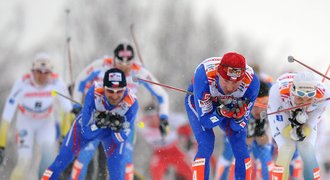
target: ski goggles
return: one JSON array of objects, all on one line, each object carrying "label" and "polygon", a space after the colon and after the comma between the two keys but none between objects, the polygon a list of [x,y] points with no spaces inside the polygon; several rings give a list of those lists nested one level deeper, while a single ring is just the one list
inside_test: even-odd
[{"label": "ski goggles", "polygon": [[239,68],[229,67],[224,65],[220,65],[218,71],[221,76],[222,77],[227,80],[234,81],[239,81],[244,78],[246,69],[244,68]]},{"label": "ski goggles", "polygon": [[40,74],[48,74],[52,73],[52,71],[48,69],[32,69],[32,71]]},{"label": "ski goggles", "polygon": [[121,60],[117,59],[116,62],[118,64],[125,66],[130,66],[134,63],[133,62],[132,60]]},{"label": "ski goggles", "polygon": [[105,89],[108,93],[112,94],[119,93],[117,94],[123,93],[126,89],[126,87],[120,88],[113,88],[105,87]]},{"label": "ski goggles", "polygon": [[316,94],[316,90],[312,91],[304,92],[306,91],[299,90],[295,90],[293,93],[297,96],[302,97],[306,97],[311,98],[315,96]]}]

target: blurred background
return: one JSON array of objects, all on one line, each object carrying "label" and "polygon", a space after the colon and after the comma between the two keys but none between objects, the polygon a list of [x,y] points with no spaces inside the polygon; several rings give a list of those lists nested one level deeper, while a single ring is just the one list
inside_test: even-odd
[{"label": "blurred background", "polygon": [[[106,54],[111,55],[117,44],[126,40],[134,45],[130,31],[130,26],[134,25],[134,33],[138,42],[145,66],[153,73],[160,82],[166,84],[185,89],[189,83],[196,67],[201,61],[209,57],[220,56],[229,51],[237,51],[246,57],[248,64],[259,66],[261,70],[275,78],[285,71],[307,70],[302,66],[296,63],[288,63],[286,56],[290,55],[324,73],[330,64],[330,10],[330,1],[322,0],[312,3],[307,0],[280,0],[269,2],[258,0],[245,1],[241,0],[222,1],[216,0],[156,0],[152,1],[146,0],[59,0],[55,1],[35,0],[26,1],[20,0],[4,1],[0,0],[0,77],[2,77],[0,88],[0,112],[2,112],[4,102],[15,80],[30,70],[31,64],[35,54],[40,51],[46,51],[52,56],[55,69],[67,83],[71,83],[70,73],[73,79],[84,67],[95,59]],[[172,111],[184,112],[183,99],[185,94],[169,90]],[[72,73],[69,72],[67,37],[71,39],[70,44],[72,64]],[[9,146],[14,148],[13,142],[14,134],[9,137]],[[145,102],[150,100],[141,96],[139,100]],[[15,162],[14,154],[8,163]]]}]

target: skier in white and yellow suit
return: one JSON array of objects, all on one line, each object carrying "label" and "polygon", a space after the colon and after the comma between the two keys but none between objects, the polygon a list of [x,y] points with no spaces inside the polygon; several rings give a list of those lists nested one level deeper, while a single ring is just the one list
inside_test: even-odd
[{"label": "skier in white and yellow suit", "polygon": [[329,89],[328,89],[314,77],[312,73],[306,72],[300,72],[298,73],[287,73],[280,76],[271,88],[269,93],[268,112],[269,113],[303,104],[312,103],[308,106],[270,115],[268,117],[273,137],[278,147],[278,156],[275,162],[275,166],[272,175],[272,179],[282,180],[287,180],[289,175],[289,167],[290,161],[296,148],[301,156],[304,164],[304,179],[315,180],[320,179],[320,172],[318,163],[316,159],[314,147],[316,142],[317,130],[317,124],[319,123],[327,105],[329,105],[329,101],[321,101],[330,97]]}]

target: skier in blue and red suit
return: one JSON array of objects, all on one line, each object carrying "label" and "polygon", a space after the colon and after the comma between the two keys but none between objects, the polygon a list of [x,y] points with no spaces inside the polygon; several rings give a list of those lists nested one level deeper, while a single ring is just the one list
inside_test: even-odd
[{"label": "skier in blue and red suit", "polygon": [[105,72],[103,83],[96,84],[90,88],[85,97],[85,101],[83,106],[82,113],[78,115],[70,130],[64,140],[59,153],[55,160],[44,173],[42,180],[57,179],[62,171],[73,161],[75,156],[79,153],[80,149],[84,148],[89,142],[97,138],[101,140],[106,155],[109,174],[109,179],[121,180],[125,179],[125,163],[124,159],[125,143],[127,138],[131,132],[134,125],[134,121],[137,114],[138,106],[137,100],[133,94],[126,87],[127,85],[125,75],[122,71],[116,68],[114,68]]},{"label": "skier in blue and red suit", "polygon": [[188,115],[190,124],[198,144],[198,150],[192,165],[193,175],[193,179],[209,179],[209,161],[214,149],[215,136],[213,130],[214,127],[218,126],[225,132],[231,146],[236,159],[235,166],[235,178],[238,180],[244,179],[251,180],[251,160],[249,156],[248,148],[246,143],[247,133],[247,122],[249,114],[257,97],[259,89],[260,83],[252,68],[246,64],[245,58],[239,54],[234,52],[230,52],[221,57],[214,57],[206,59],[196,68],[192,82],[188,87],[188,91],[193,92],[193,94],[187,94],[185,101],[186,110]]}]

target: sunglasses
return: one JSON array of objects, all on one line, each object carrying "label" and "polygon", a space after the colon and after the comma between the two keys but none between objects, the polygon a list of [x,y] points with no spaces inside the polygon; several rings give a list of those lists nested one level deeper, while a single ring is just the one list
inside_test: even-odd
[{"label": "sunglasses", "polygon": [[294,94],[300,97],[306,97],[311,98],[315,96],[316,94],[316,90],[308,92],[303,91],[299,90],[295,90],[297,91],[294,91]]},{"label": "sunglasses", "polygon": [[112,88],[105,87],[105,89],[108,93],[112,94],[119,93],[117,94],[123,93],[126,89],[126,87],[122,88],[119,89],[119,88],[114,89]]},{"label": "sunglasses", "polygon": [[241,76],[243,74],[244,70],[241,68],[237,68],[227,67],[227,75],[231,77],[237,78]]},{"label": "sunglasses", "polygon": [[129,66],[134,62],[130,60],[127,61],[119,60],[120,59],[116,60],[116,63],[121,64],[119,65]]},{"label": "sunglasses", "polygon": [[35,69],[31,71],[41,74],[48,74],[52,73],[52,72],[48,70]]}]

